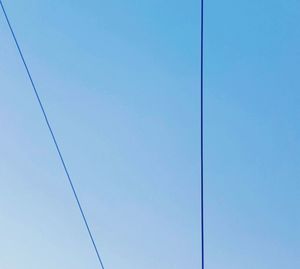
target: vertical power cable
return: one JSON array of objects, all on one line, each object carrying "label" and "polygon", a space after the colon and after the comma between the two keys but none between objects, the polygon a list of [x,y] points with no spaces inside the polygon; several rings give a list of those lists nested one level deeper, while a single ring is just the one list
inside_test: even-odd
[{"label": "vertical power cable", "polygon": [[102,269],[105,269],[103,264],[98,250],[93,236],[92,234],[86,218],[79,199],[71,178],[66,165],[59,146],[57,142],[56,138],[53,132],[46,113],[43,105],[40,98],[32,77],[27,65],[24,57],[11,24],[4,6],[1,0],[0,0],[0,4],[5,18],[17,48],[23,64],[25,68],[32,87],[40,108],[44,117],[46,123],[50,133],[61,162],[69,183],[71,188],[78,207],[80,211],[82,217],[90,239],[97,256],[100,265]]},{"label": "vertical power cable", "polygon": [[204,151],[203,147],[204,145],[203,139],[204,141],[204,132],[203,128],[204,124],[204,83],[203,84],[204,76],[203,72],[204,62],[204,0],[201,0],[201,24],[200,28],[201,36],[201,60],[200,58],[201,64],[201,84],[200,88],[201,94],[201,135],[200,140],[201,138],[201,154],[200,159],[201,157],[201,253],[201,257],[202,269],[206,268],[205,267],[205,262],[204,241]]}]

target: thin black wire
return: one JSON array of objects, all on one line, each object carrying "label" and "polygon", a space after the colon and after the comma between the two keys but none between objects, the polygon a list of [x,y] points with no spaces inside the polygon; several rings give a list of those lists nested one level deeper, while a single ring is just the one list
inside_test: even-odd
[{"label": "thin black wire", "polygon": [[204,269],[205,265],[204,238],[204,148],[203,150],[204,142],[203,144],[204,137],[204,133],[203,129],[204,123],[204,100],[203,91],[204,93],[203,84],[204,77],[203,74],[204,50],[204,0],[201,0],[201,139],[201,191],[201,237],[202,265],[202,269]]},{"label": "thin black wire", "polygon": [[10,22],[3,4],[1,0],[0,0],[0,4],[7,23],[8,25],[21,58],[29,78],[36,97],[43,114],[45,120],[58,154],[69,182],[71,188],[75,198],[82,217],[87,230],[95,251],[100,264],[102,269],[104,269],[104,267],[94,239],[90,229],[79,199],[70,176],[60,149],[58,145],[57,141],[53,132],[46,113],[43,105],[41,101],[33,80],[31,74],[29,70],[18,42],[16,38],[15,34]]}]

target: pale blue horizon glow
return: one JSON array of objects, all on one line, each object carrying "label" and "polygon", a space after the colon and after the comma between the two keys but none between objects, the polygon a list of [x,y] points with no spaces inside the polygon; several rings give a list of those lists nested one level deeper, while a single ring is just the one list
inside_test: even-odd
[{"label": "pale blue horizon glow", "polygon": [[[200,269],[200,145],[199,140],[200,126],[199,1],[147,1],[120,0],[104,1],[30,0],[26,1],[3,1],[5,5],[57,137],[91,227],[106,269],[118,268],[127,269]],[[299,86],[300,52],[299,3],[295,1],[206,1],[205,34],[205,149],[206,269],[257,269],[298,268],[300,237],[299,227],[300,125],[300,97]],[[2,14],[0,20],[0,149],[0,269],[100,268],[47,129]]]}]

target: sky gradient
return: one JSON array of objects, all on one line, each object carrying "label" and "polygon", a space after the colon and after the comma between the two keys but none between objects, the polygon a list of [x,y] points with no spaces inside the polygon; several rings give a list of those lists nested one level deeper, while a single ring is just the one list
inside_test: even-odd
[{"label": "sky gradient", "polygon": [[[108,1],[33,0],[4,2],[61,148],[88,219],[106,269],[163,269],[200,268],[200,67],[200,1],[116,0]],[[228,0],[230,1],[206,1],[205,24],[205,200],[206,269],[272,269],[300,267],[299,253],[300,245],[299,217],[300,177],[300,93],[299,88],[300,52],[299,3],[295,1]],[[98,264],[70,189],[27,77],[2,15],[0,21],[0,226],[0,269],[100,268]]]}]

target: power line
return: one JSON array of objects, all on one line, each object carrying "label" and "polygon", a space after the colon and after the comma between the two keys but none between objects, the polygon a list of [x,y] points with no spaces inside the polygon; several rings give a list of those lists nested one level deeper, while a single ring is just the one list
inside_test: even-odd
[{"label": "power line", "polygon": [[203,95],[204,90],[203,79],[204,81],[203,69],[204,63],[203,65],[204,59],[204,0],[201,0],[201,49],[201,88],[201,139],[201,172],[201,251],[201,255],[202,269],[206,268],[205,267],[204,236],[204,148],[203,150],[204,142],[203,144],[204,137],[204,133],[203,129],[204,125],[204,106],[203,108],[204,102],[204,93]]},{"label": "power line", "polygon": [[104,266],[102,261],[97,247],[86,218],[79,199],[71,178],[66,165],[59,146],[58,145],[56,138],[53,132],[46,113],[43,105],[40,98],[34,82],[31,74],[22,52],[11,24],[4,6],[2,2],[2,0],[0,0],[0,4],[7,23],[17,48],[22,61],[25,68],[33,89],[43,115],[48,128],[50,133],[61,162],[74,196],[82,217],[86,228],[95,251],[99,262],[102,269],[104,269]]}]

